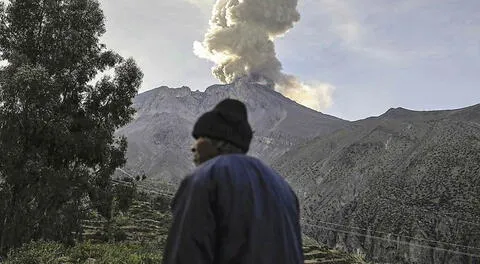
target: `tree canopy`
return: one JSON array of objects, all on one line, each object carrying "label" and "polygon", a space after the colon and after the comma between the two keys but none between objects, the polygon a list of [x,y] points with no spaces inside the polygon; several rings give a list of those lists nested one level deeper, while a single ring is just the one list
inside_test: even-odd
[{"label": "tree canopy", "polygon": [[[11,0],[7,4],[0,2],[0,61],[5,61],[6,65],[0,67],[0,253],[34,239],[46,239],[71,242],[80,231],[80,217],[91,207],[98,209],[102,215],[108,216],[111,209],[112,190],[110,177],[118,167],[125,163],[126,139],[113,135],[116,129],[127,124],[131,120],[135,110],[132,106],[132,100],[140,87],[143,75],[133,59],[125,59],[99,42],[105,32],[104,15],[97,0]],[[115,70],[113,76],[105,75],[95,82],[96,76],[111,69]]]}]

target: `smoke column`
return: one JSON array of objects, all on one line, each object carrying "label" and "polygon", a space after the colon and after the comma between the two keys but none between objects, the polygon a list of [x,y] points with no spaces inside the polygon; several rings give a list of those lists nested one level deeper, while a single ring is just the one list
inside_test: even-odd
[{"label": "smoke column", "polygon": [[287,97],[303,105],[319,111],[330,106],[332,102],[331,95],[334,87],[324,84],[312,86],[301,82],[294,76],[282,73],[282,65],[276,56],[274,39],[283,36],[301,17],[296,9],[298,0],[216,0],[210,21],[210,26],[202,42],[194,42],[194,53],[198,56],[212,61],[216,64],[212,70],[214,76],[224,83],[231,83],[239,78],[247,76],[254,79],[271,81],[275,83],[275,89]]}]

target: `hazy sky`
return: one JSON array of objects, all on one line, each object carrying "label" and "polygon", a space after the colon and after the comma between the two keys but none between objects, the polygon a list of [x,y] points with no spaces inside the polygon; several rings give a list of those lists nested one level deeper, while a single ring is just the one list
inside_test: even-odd
[{"label": "hazy sky", "polygon": [[[302,81],[327,83],[334,86],[333,105],[322,112],[349,120],[355,120],[382,114],[391,107],[402,107],[415,110],[452,109],[480,103],[480,0],[299,0],[300,22],[282,38],[276,41],[277,54],[284,67],[284,72],[298,76]],[[126,57],[131,56],[135,58],[145,75],[141,92],[163,85],[174,87],[188,86],[193,90],[202,90],[218,82],[211,74],[212,63],[196,57],[192,52],[193,42],[202,40],[207,27],[214,0],[101,0],[106,18],[107,31],[103,40],[108,46]]]}]

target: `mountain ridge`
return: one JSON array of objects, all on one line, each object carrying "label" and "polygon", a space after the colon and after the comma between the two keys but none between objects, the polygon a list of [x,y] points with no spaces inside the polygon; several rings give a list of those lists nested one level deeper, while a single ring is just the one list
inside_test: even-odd
[{"label": "mountain ridge", "polygon": [[204,92],[192,91],[186,86],[174,89],[163,86],[138,95],[133,102],[136,113],[133,121],[126,126],[117,130],[116,135],[125,135],[129,143],[127,154],[127,163],[124,169],[132,174],[146,174],[150,179],[163,180],[172,183],[178,183],[180,179],[193,169],[193,164],[191,160],[190,145],[194,142],[190,132],[194,123],[201,114],[212,109],[221,100],[227,98],[239,99],[246,104],[248,111],[248,118],[254,132],[254,136],[249,154],[260,158],[268,163],[274,160],[286,151],[297,144],[315,137],[327,134],[348,124],[350,122],[331,116],[320,113],[296,103],[267,86],[252,82],[247,79],[242,79],[232,84],[210,86]]},{"label": "mountain ridge", "polygon": [[[327,230],[310,230],[307,234],[327,245],[349,251],[359,251],[366,254],[370,260],[383,263],[467,263],[464,256],[449,254],[430,248],[444,246],[445,244],[428,245],[421,249],[410,246],[397,246],[390,248],[390,244],[376,238],[367,238],[379,232],[383,238],[388,232],[392,239],[397,239],[403,243],[418,243],[414,238],[448,242],[447,250],[458,251],[463,248],[454,248],[452,244],[472,246],[479,248],[480,233],[472,231],[472,226],[466,225],[460,221],[474,221],[480,218],[480,197],[474,194],[480,192],[480,104],[459,109],[429,112],[407,112],[403,109],[387,113],[381,116],[353,122],[345,128],[322,137],[318,137],[288,151],[273,164],[274,168],[284,175],[297,192],[301,202],[303,218]],[[454,215],[448,221],[436,214]],[[341,229],[337,232],[327,231],[332,228]],[[360,235],[350,235],[353,231]]]}]

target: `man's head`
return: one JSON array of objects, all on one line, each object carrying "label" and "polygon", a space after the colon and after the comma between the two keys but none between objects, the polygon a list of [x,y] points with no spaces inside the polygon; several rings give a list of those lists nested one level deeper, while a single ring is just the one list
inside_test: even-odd
[{"label": "man's head", "polygon": [[203,114],[197,121],[194,126],[192,134],[196,141],[192,149],[195,155],[194,160],[197,165],[202,163],[221,154],[244,153],[248,152],[253,133],[248,120],[247,110],[244,104],[238,100],[230,99],[225,99],[216,105],[214,109]]}]

